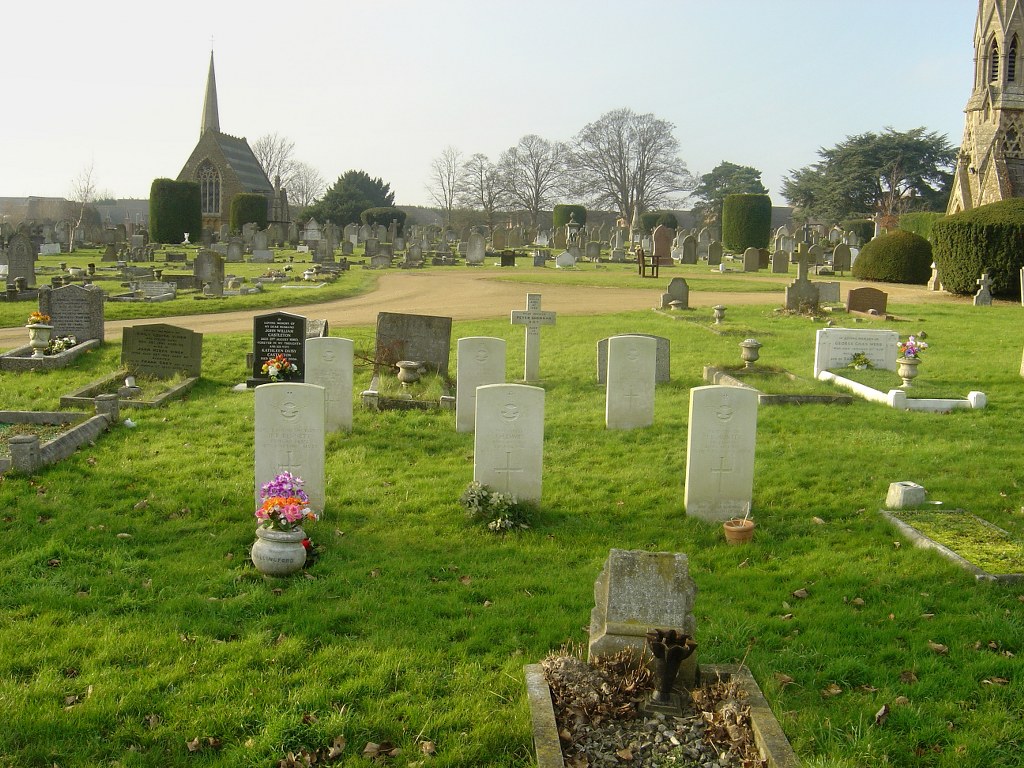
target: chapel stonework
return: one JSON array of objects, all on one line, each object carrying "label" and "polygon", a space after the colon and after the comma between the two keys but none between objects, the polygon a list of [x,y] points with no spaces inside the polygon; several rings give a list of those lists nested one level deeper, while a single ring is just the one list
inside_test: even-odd
[{"label": "chapel stonework", "polygon": [[265,195],[268,201],[268,223],[285,223],[289,222],[286,191],[271,183],[245,138],[240,138],[221,132],[220,128],[213,54],[211,53],[199,141],[176,180],[198,182],[200,189],[203,230],[218,234],[222,227],[229,224],[231,202],[235,195],[242,193],[257,193]]},{"label": "chapel stonework", "polygon": [[1013,197],[1024,197],[1024,65],[1021,60],[1024,37],[1024,8],[1019,0],[979,0],[979,10],[975,28],[974,87],[965,109],[965,129],[947,213],[951,214]]}]

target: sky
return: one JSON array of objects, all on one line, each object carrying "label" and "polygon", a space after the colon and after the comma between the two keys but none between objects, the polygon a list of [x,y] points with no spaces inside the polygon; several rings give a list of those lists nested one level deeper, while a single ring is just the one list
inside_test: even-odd
[{"label": "sky", "polygon": [[15,3],[4,11],[0,49],[0,197],[71,196],[74,179],[90,167],[99,192],[120,198],[147,198],[153,178],[177,176],[198,140],[210,51],[214,51],[221,131],[250,140],[274,132],[295,142],[294,157],[315,167],[329,184],[351,168],[389,182],[399,205],[430,205],[430,163],[450,145],[467,157],[479,151],[493,160],[528,133],[564,142],[610,110],[624,107],[674,123],[682,161],[697,176],[725,161],[757,168],[777,205],[782,205],[781,182],[790,171],[818,161],[817,151],[862,132],[925,127],[960,145],[972,77],[976,0],[456,0],[337,0],[333,2],[188,0],[165,3],[53,1]]}]

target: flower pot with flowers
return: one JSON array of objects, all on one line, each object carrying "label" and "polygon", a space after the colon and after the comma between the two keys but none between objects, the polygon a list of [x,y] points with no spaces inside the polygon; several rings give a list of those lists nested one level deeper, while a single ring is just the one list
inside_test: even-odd
[{"label": "flower pot with flowers", "polygon": [[898,349],[900,356],[897,360],[899,366],[897,373],[903,380],[901,388],[910,387],[912,379],[918,375],[917,367],[921,361],[920,355],[923,350],[928,348],[928,344],[919,336],[910,335],[906,342],[899,342]]},{"label": "flower pot with flowers", "polygon": [[299,368],[295,362],[289,360],[284,354],[278,354],[264,362],[261,369],[262,375],[267,377],[274,383],[281,382],[287,379],[296,378],[299,374]]},{"label": "flower pot with flowers", "polygon": [[269,576],[284,576],[298,571],[305,565],[308,540],[302,526],[303,521],[314,521],[318,519],[316,513],[310,508],[308,494],[302,489],[303,481],[289,472],[283,472],[261,487],[260,496],[262,502],[255,512],[255,516],[261,525],[256,529],[257,539],[251,550],[251,559],[258,571]]},{"label": "flower pot with flowers", "polygon": [[38,311],[33,311],[27,318],[26,328],[29,330],[30,345],[33,350],[32,358],[43,358],[54,327],[50,323],[51,317]]}]

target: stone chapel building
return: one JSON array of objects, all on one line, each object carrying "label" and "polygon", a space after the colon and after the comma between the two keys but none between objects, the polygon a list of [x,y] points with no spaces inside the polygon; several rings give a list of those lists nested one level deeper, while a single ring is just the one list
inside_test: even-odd
[{"label": "stone chapel building", "polygon": [[1020,60],[1024,51],[1024,9],[1020,0],[980,0],[974,36],[974,86],[966,107],[965,131],[958,159],[947,213],[952,214],[1012,197],[1024,197],[1024,63]]},{"label": "stone chapel building", "polygon": [[260,193],[267,198],[269,224],[286,224],[290,219],[286,191],[280,188],[280,180],[276,179],[276,186],[271,183],[245,138],[240,138],[221,132],[220,128],[213,55],[211,51],[199,142],[177,177],[177,181],[191,181],[199,183],[203,229],[215,235],[226,236],[230,220],[231,201],[238,193]]}]

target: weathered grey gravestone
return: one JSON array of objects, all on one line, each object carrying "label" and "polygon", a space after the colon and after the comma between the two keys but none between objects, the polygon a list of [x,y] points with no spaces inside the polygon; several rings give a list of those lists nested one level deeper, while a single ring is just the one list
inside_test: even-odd
[{"label": "weathered grey gravestone", "polygon": [[468,241],[466,257],[467,264],[474,265],[478,265],[483,263],[485,258],[485,239],[483,235],[474,232],[470,234]]},{"label": "weathered grey gravestone", "polygon": [[67,285],[59,288],[41,287],[39,294],[39,303],[40,311],[50,316],[54,336],[74,335],[80,343],[92,339],[104,340],[104,292],[96,286]]},{"label": "weathered grey gravestone", "polygon": [[760,265],[760,258],[758,249],[749,246],[743,253],[743,272],[758,272]]},{"label": "weathered grey gravestone", "polygon": [[276,312],[253,317],[253,360],[252,377],[246,382],[250,387],[270,380],[261,371],[264,362],[282,353],[288,361],[298,366],[298,374],[290,379],[296,382],[303,382],[305,372],[305,361],[306,317],[282,312]]},{"label": "weathered grey gravestone", "polygon": [[271,481],[282,472],[287,471],[305,480],[304,489],[310,498],[310,508],[319,513],[323,513],[325,502],[325,388],[316,385],[296,383],[271,383],[257,387],[255,392],[255,499],[258,506],[261,486]]},{"label": "weathered grey gravestone", "polygon": [[323,387],[325,391],[325,428],[327,432],[350,431],[352,427],[353,415],[353,370],[354,342],[349,339],[333,337],[307,338],[305,345],[305,382]]},{"label": "weathered grey gravestone", "polygon": [[134,374],[142,374],[162,378],[170,378],[178,374],[193,377],[201,376],[202,352],[202,334],[172,325],[160,323],[124,327],[122,339],[121,364]]},{"label": "weathered grey gravestone", "polygon": [[395,363],[401,360],[417,361],[443,377],[447,377],[450,346],[452,318],[448,317],[382,312],[377,315],[374,377],[370,389],[377,389],[378,376],[393,374]]},{"label": "weathered grey gravestone", "polygon": [[542,492],[543,443],[544,425],[544,390],[538,387],[505,383],[479,386],[476,391],[475,443],[474,452],[474,480],[495,490],[514,494],[520,500],[540,504]]},{"label": "weathered grey gravestone", "polygon": [[888,296],[886,292],[871,287],[853,288],[848,292],[847,301],[847,311],[882,315],[886,314]]},{"label": "weathered grey gravestone", "polygon": [[[666,337],[644,334],[629,334],[633,336],[643,336],[656,340],[656,356],[655,383],[663,383],[671,381],[670,358],[670,340]],[[614,337],[608,337],[597,342],[596,350],[597,366],[597,384],[605,385],[607,380],[608,350],[609,339]]]},{"label": "weathered grey gravestone", "polygon": [[[645,634],[652,629],[672,629],[694,638],[696,631],[694,608],[697,586],[689,574],[687,555],[680,553],[612,549],[594,586],[595,606],[591,615],[588,649],[588,660],[613,654],[631,647],[638,656],[644,652],[646,644]],[[696,684],[697,654],[693,654],[683,662],[677,679],[683,685],[691,688]]]},{"label": "weathered grey gravestone", "polygon": [[758,396],[754,389],[712,385],[692,389],[689,410],[684,503],[687,516],[695,516],[710,522],[721,522],[737,516],[743,517],[748,510],[752,499]]},{"label": "weathered grey gravestone", "polygon": [[979,288],[973,299],[973,306],[992,306],[992,296],[990,291],[991,281],[987,272],[983,272],[980,278],[975,281]]},{"label": "weathered grey gravestone", "polygon": [[[674,277],[670,282],[666,293],[662,295],[661,308],[684,309],[688,309],[688,285],[683,277]],[[679,302],[677,306],[672,306],[672,302]]]},{"label": "weathered grey gravestone", "polygon": [[475,423],[476,401],[476,389],[481,386],[504,383],[506,373],[506,343],[504,339],[492,337],[467,337],[458,339],[457,350],[456,432],[473,432]]},{"label": "weathered grey gravestone", "polygon": [[628,430],[650,426],[654,421],[655,377],[657,341],[649,336],[631,335],[620,335],[608,339],[608,361],[606,395],[606,428]]},{"label": "weathered grey gravestone", "polygon": [[17,278],[24,278],[26,286],[30,288],[35,286],[35,265],[36,259],[35,248],[28,236],[19,232],[10,238],[7,249],[8,281],[12,282]]}]

